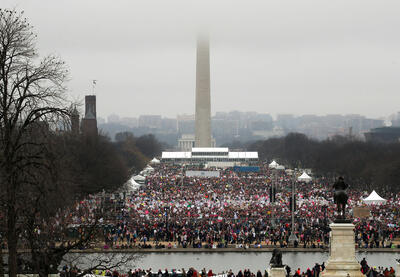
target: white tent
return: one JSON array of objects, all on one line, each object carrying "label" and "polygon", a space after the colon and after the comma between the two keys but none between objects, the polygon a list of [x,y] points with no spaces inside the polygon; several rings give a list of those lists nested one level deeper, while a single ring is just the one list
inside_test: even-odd
[{"label": "white tent", "polygon": [[364,203],[369,204],[382,204],[386,202],[386,200],[381,197],[377,194],[375,190],[373,190],[371,194],[363,200]]},{"label": "white tent", "polygon": [[[124,193],[130,193],[137,190],[140,186],[142,186],[141,184],[137,183],[134,179],[135,176],[134,176],[130,178],[124,185],[119,188],[116,192],[119,193],[121,200],[124,196]],[[115,195],[113,194],[111,194],[113,198],[111,199],[115,199]]]},{"label": "white tent", "polygon": [[305,172],[304,171],[302,175],[298,177],[298,181],[309,182],[313,179]]},{"label": "white tent", "polygon": [[280,165],[275,161],[274,160],[269,164],[269,168],[274,168],[274,169],[278,166]]},{"label": "white tent", "polygon": [[154,168],[149,165],[148,164],[144,170],[145,171],[151,172],[154,171]]},{"label": "white tent", "polygon": [[154,171],[154,168],[148,165],[147,167],[140,172],[140,175],[147,176],[152,172]]},{"label": "white tent", "polygon": [[136,191],[141,185],[136,182],[133,177],[127,182],[127,187],[129,192]]},{"label": "white tent", "polygon": [[154,157],[150,162],[152,164],[159,164],[160,162],[160,160],[159,160]]},{"label": "white tent", "polygon": [[144,176],[145,177],[149,175],[149,171],[145,170],[143,170],[138,174],[141,175],[143,177]]},{"label": "white tent", "polygon": [[136,181],[143,181],[147,178],[141,175],[137,175],[131,178]]},{"label": "white tent", "polygon": [[285,171],[288,175],[292,175],[294,171],[293,169],[286,169]]},{"label": "white tent", "polygon": [[282,165],[277,165],[276,168],[278,170],[283,170],[286,168]]}]

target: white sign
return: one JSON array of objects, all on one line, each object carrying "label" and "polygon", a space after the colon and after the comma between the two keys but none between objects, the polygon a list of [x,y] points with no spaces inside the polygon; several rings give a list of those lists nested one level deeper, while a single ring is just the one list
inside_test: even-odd
[{"label": "white sign", "polygon": [[216,178],[220,177],[220,172],[218,171],[186,171],[185,176],[190,177],[197,177],[212,178]]}]

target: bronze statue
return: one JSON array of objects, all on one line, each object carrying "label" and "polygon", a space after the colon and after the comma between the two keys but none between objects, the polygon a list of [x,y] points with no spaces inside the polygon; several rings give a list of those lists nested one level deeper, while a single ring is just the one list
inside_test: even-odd
[{"label": "bronze statue", "polygon": [[272,268],[283,267],[282,260],[282,254],[280,250],[275,248],[272,253],[272,256],[270,262],[270,267]]},{"label": "bronze statue", "polygon": [[333,186],[334,190],[334,202],[337,206],[337,210],[338,214],[337,219],[345,219],[345,213],[346,205],[348,200],[348,196],[346,192],[347,187],[348,189],[348,184],[345,183],[343,177],[339,177],[337,181],[335,182]]}]

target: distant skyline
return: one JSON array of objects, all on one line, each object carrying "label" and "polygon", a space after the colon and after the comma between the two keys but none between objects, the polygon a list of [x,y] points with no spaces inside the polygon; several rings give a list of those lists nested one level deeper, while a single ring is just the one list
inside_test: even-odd
[{"label": "distant skyline", "polygon": [[194,114],[195,85],[196,37],[200,28],[210,34],[211,92],[211,112],[236,110],[268,113],[275,117],[279,114],[360,114],[372,118],[381,118],[400,111],[400,37],[398,33],[400,25],[400,2],[376,0],[328,0],[222,1],[203,1],[187,0],[183,1],[89,0],[42,0],[38,1],[22,0],[2,0],[2,7],[25,11],[24,15],[34,27],[38,35],[38,49],[41,54],[57,54],[68,64],[71,74],[68,87],[73,99],[81,99],[92,91],[92,79],[97,80],[96,92],[98,116],[105,118],[114,113],[122,117],[137,117],[142,114],[158,114],[172,118],[179,114]]},{"label": "distant skyline", "polygon": [[[363,116],[369,119],[375,119],[384,120],[389,119],[390,116],[398,118],[398,114],[396,113],[389,114],[385,116],[379,117],[370,117],[366,115],[360,114],[309,114],[311,113],[305,114],[292,114],[286,113],[270,114],[266,112],[246,111],[233,110],[231,111],[217,111],[210,116],[215,117],[217,112],[218,113],[228,113],[233,112],[250,113],[267,114],[271,115],[271,116],[273,120],[277,120],[277,115],[293,115],[294,117],[311,116],[317,116],[321,117],[328,116],[337,115],[345,117],[348,116]],[[190,114],[189,113],[169,116],[167,115],[159,114],[153,113],[155,114],[142,114],[134,116],[127,116],[121,115],[117,113],[113,113],[105,116],[99,116],[97,117],[103,119],[107,122],[109,117],[112,117],[112,120],[116,120],[116,115],[120,121],[122,119],[133,118],[137,119],[141,116],[162,116],[160,117],[165,118],[176,119],[178,115],[179,116],[187,115],[188,116],[193,116],[193,121],[194,119],[194,113]]]}]

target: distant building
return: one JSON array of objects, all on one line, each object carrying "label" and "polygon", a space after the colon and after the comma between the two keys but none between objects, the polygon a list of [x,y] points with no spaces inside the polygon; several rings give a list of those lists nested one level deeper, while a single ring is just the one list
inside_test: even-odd
[{"label": "distant building", "polygon": [[161,130],[162,130],[169,133],[176,132],[177,132],[177,120],[172,118],[162,118],[161,125]]},{"label": "distant building", "polygon": [[290,130],[295,128],[296,127],[296,123],[294,115],[290,114],[279,114],[277,115],[276,126],[277,126],[285,130]]},{"label": "distant building", "polygon": [[392,119],[391,124],[392,122],[392,127],[400,127],[400,112],[398,112],[396,116]]},{"label": "distant building", "polygon": [[179,140],[178,138],[178,149],[181,151],[191,151],[192,149],[195,145],[195,138],[194,134],[183,134]]},{"label": "distant building", "polygon": [[110,123],[118,123],[120,121],[120,117],[119,116],[115,114],[112,114],[107,117],[107,122]]},{"label": "distant building", "polygon": [[367,141],[385,143],[391,143],[400,142],[400,127],[383,127],[379,128],[371,129],[370,132],[364,134],[365,137]]},{"label": "distant building", "polygon": [[138,118],[130,117],[122,117],[124,118],[120,118],[119,122],[117,122],[123,125],[127,126],[131,128],[137,128],[138,126]]},{"label": "distant building", "polygon": [[237,137],[238,133],[238,128],[239,122],[236,120],[224,119],[216,118],[212,118],[212,132],[215,137],[227,137],[232,138]]},{"label": "distant building", "polygon": [[351,127],[352,128],[352,132],[356,134],[358,133],[359,134],[367,132],[372,129],[382,127],[384,126],[384,120],[373,119],[369,119],[364,116],[359,115],[355,114],[357,115],[348,115],[344,118],[346,118],[346,122],[347,128]]},{"label": "distant building", "polygon": [[185,134],[194,134],[195,130],[195,117],[194,113],[193,115],[182,114],[184,115],[178,115],[177,118],[177,127],[178,133]]},{"label": "distant building", "polygon": [[97,124],[96,113],[96,96],[94,95],[88,95],[86,96],[85,97],[85,115],[83,119],[82,118],[81,127],[82,133],[85,135],[93,135],[97,136],[98,134]]},{"label": "distant building", "polygon": [[160,129],[162,124],[162,120],[161,115],[140,115],[138,121],[138,126],[141,127],[145,127],[155,129]]},{"label": "distant building", "polygon": [[[192,148],[195,147],[195,135],[193,134],[183,134],[179,140],[178,138],[178,149],[181,151],[192,151]],[[211,141],[212,147],[216,147],[216,141],[212,136]]]}]

